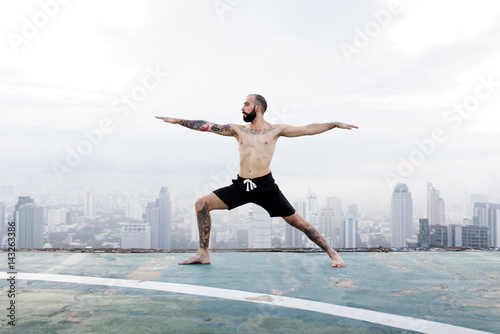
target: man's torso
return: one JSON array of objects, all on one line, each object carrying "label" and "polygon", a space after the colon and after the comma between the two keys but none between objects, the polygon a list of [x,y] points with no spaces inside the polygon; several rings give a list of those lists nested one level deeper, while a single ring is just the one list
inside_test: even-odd
[{"label": "man's torso", "polygon": [[277,141],[281,130],[280,125],[272,125],[271,124],[261,129],[253,130],[248,126],[234,125],[234,128],[237,135],[235,136],[238,141],[240,157],[240,168],[239,175],[243,178],[254,178],[266,175],[270,172],[270,163],[271,163]]}]

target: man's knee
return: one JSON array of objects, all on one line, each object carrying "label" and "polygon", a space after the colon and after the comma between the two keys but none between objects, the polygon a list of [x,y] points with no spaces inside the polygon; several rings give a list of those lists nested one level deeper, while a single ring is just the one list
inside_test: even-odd
[{"label": "man's knee", "polygon": [[209,210],[208,206],[208,202],[206,196],[205,196],[198,199],[195,204],[195,208],[197,212],[199,212],[205,209]]}]

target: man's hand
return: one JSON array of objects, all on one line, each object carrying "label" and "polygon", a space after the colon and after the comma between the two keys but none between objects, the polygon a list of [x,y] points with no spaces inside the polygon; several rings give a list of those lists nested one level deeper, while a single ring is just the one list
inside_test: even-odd
[{"label": "man's hand", "polygon": [[180,120],[176,118],[160,116],[155,116],[155,118],[160,119],[167,123],[175,124],[179,124],[180,122]]},{"label": "man's hand", "polygon": [[350,124],[348,124],[340,122],[335,122],[335,127],[343,129],[345,129],[349,130],[354,129],[352,128],[358,129],[358,126]]}]

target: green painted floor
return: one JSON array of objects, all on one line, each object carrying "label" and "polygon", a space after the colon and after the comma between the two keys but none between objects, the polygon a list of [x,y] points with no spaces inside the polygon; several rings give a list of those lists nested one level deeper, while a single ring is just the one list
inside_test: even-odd
[{"label": "green painted floor", "polygon": [[[15,298],[8,298],[9,286],[6,252],[0,267],[3,277],[0,284],[0,317],[0,333],[308,333],[412,333],[413,331],[362,320],[264,303],[275,297],[293,297],[306,306],[308,300],[349,307],[355,309],[377,311],[387,315],[398,315],[493,333],[500,333],[500,251],[464,251],[453,252],[340,253],[346,264],[346,268],[331,268],[329,258],[323,253],[212,252],[212,265],[180,266],[176,263],[190,255],[179,253],[83,253],[61,252],[16,252],[16,267]],[[232,295],[232,290],[251,292],[261,294],[256,303],[203,295],[204,287],[220,288]],[[121,285],[122,280],[133,281],[140,285],[153,287],[156,282],[180,283],[194,286],[191,293],[185,293],[133,288]],[[51,281],[52,277],[65,279],[71,276],[94,278],[110,278],[105,284],[93,284]],[[15,301],[16,327],[8,325],[7,309],[10,299]],[[22,274],[43,274],[41,279],[25,279]]]}]

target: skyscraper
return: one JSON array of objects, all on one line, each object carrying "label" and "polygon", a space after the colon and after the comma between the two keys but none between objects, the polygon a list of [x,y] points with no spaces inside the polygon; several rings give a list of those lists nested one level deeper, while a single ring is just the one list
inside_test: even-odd
[{"label": "skyscraper", "polygon": [[356,248],[357,246],[357,222],[356,218],[351,215],[348,215],[343,218],[344,243],[344,247],[349,248]]},{"label": "skyscraper", "polygon": [[[325,239],[326,241],[329,245],[333,245],[334,227],[334,221],[335,213],[333,209],[327,208],[322,208],[322,209],[319,215],[319,231]],[[338,245],[334,245],[335,248]]]},{"label": "skyscraper", "polygon": [[327,198],[327,209],[332,210],[333,212],[333,235],[329,236],[333,242],[333,247],[340,248],[345,247],[343,225],[343,217],[341,205],[341,199],[337,197],[333,196]]},{"label": "skyscraper", "polygon": [[96,215],[96,210],[95,195],[93,191],[90,191],[85,194],[84,207],[84,215],[88,217],[92,217]]},{"label": "skyscraper", "polygon": [[2,239],[6,234],[6,231],[5,226],[6,228],[5,221],[5,204],[4,202],[0,202],[0,243]]},{"label": "skyscraper", "polygon": [[317,202],[317,198],[316,193],[314,193],[309,189],[308,189],[306,198],[307,198],[306,216],[302,216],[312,224],[315,225],[315,223],[316,217],[318,213]]},{"label": "skyscraper", "polygon": [[445,225],[445,207],[444,200],[440,197],[439,190],[435,189],[432,185],[432,183],[427,183],[427,216],[429,225]]},{"label": "skyscraper", "polygon": [[171,249],[171,206],[170,195],[167,187],[161,187],[158,200],[157,198],[155,202],[148,203],[146,209],[146,221],[150,226],[150,236],[151,248],[158,249]]},{"label": "skyscraper", "polygon": [[170,195],[167,187],[162,187],[160,191],[158,202],[158,248],[163,249],[171,249],[171,206]]},{"label": "skyscraper", "polygon": [[405,184],[397,184],[394,189],[391,204],[391,212],[392,216],[391,223],[391,247],[406,247],[407,244],[406,240],[412,238],[412,227],[413,211],[412,198],[407,185]]},{"label": "skyscraper", "polygon": [[474,203],[474,215],[473,220],[480,226],[485,226],[489,227],[489,243],[491,247],[500,247],[500,204],[486,203]]},{"label": "skyscraper", "polygon": [[[285,228],[285,242],[284,244],[285,248],[296,248],[303,247],[302,238],[303,233],[299,230],[292,226],[286,223]],[[297,212],[297,213],[303,217],[305,217],[307,210],[307,204],[305,200],[299,199],[298,201],[294,201],[294,208]]]},{"label": "skyscraper", "polygon": [[150,244],[151,248],[156,249],[158,249],[158,217],[159,219],[157,201],[154,202],[150,202],[147,204],[145,221],[150,225]]},{"label": "skyscraper", "polygon": [[15,207],[14,216],[14,220],[16,224],[16,246],[19,248],[43,248],[43,235],[44,213],[44,208],[42,207],[35,206],[34,201],[30,196],[19,197],[18,202]]},{"label": "skyscraper", "polygon": [[419,220],[419,227],[418,246],[421,247],[429,247],[430,245],[430,235],[428,219],[423,219],[423,218]]},{"label": "skyscraper", "polygon": [[272,244],[271,229],[271,218],[268,212],[259,206],[253,204],[249,212],[249,241],[248,248],[271,248]]}]

